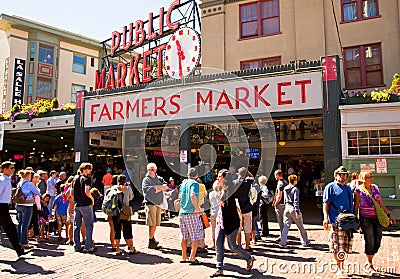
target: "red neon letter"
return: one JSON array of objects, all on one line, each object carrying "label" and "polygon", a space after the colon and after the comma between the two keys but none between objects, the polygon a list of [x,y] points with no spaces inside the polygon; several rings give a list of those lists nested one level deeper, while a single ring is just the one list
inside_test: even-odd
[{"label": "red neon letter", "polygon": [[142,54],[136,54],[136,57],[131,57],[130,62],[130,69],[129,82],[129,86],[132,86],[133,84],[133,79],[135,79],[135,84],[138,85],[140,84],[139,76],[138,71],[138,65],[141,55]]},{"label": "red neon letter", "polygon": [[180,99],[180,95],[173,95],[170,99],[170,104],[173,105],[176,109],[177,110],[173,111],[171,109],[170,114],[177,114],[180,110],[180,104],[174,101],[175,98]]},{"label": "red neon letter", "polygon": [[107,77],[106,87],[107,89],[111,88],[115,88],[115,83],[114,68],[112,64],[111,63]]},{"label": "red neon letter", "polygon": [[148,40],[150,40],[156,38],[156,33],[153,32],[154,28],[153,30],[153,14],[152,11],[149,15],[148,26]]},{"label": "red neon letter", "polygon": [[143,28],[143,21],[141,20],[137,20],[135,23],[135,47],[139,46],[140,45],[144,42],[146,35],[146,34]]},{"label": "red neon letter", "polygon": [[[162,97],[155,97],[155,103],[154,116],[158,116],[158,115],[157,111],[160,110],[164,115],[168,115],[167,114],[164,108],[166,104],[166,100]],[[161,100],[161,104],[160,102]]]},{"label": "red neon letter", "polygon": [[133,106],[131,104],[129,100],[126,103],[126,118],[128,119],[130,116],[130,112],[134,112],[136,109],[136,117],[139,117],[139,100],[136,100]]},{"label": "red neon letter", "polygon": [[175,0],[169,7],[167,12],[166,17],[167,26],[171,29],[177,29],[179,26],[179,22],[176,22],[174,25],[171,21],[171,14],[173,10],[175,7],[176,6],[180,4],[180,0]]},{"label": "red neon letter", "polygon": [[119,47],[120,43],[120,33],[116,31],[114,31],[112,32],[111,49],[111,56],[114,56],[115,52]]},{"label": "red neon letter", "polygon": [[290,86],[291,84],[291,82],[281,82],[283,83],[278,83],[278,105],[292,104],[292,100],[282,100],[282,96],[286,95],[285,94],[285,93],[286,92],[282,91],[282,87],[286,86]]},{"label": "red neon letter", "polygon": [[151,81],[153,77],[150,75],[147,74],[151,71],[152,71],[152,65],[148,63],[151,61],[148,61],[147,57],[153,53],[153,49],[149,49],[143,53],[143,70],[142,79],[143,83],[146,83]]},{"label": "red neon letter", "polygon": [[259,92],[259,90],[258,86],[254,86],[254,91],[255,103],[255,107],[259,107],[258,106],[260,100],[265,106],[270,106],[270,103],[267,101],[262,97],[261,96],[264,91],[268,88],[269,84],[266,84]]},{"label": "red neon letter", "polygon": [[145,103],[150,101],[153,99],[151,98],[145,98],[143,99],[142,100],[142,117],[146,117],[151,116],[151,113],[145,113],[145,111],[148,107]]},{"label": "red neon letter", "polygon": [[101,72],[100,74],[99,70],[96,70],[95,85],[95,90],[97,90],[103,88],[104,88],[105,84],[105,68],[102,68]]},{"label": "red neon letter", "polygon": [[164,27],[164,8],[162,8],[164,7],[160,8],[159,13],[159,28],[158,35],[161,35],[163,33]]},{"label": "red neon letter", "polygon": [[103,117],[107,117],[109,121],[110,120],[111,122],[111,116],[108,108],[106,102],[103,106],[103,107],[99,116],[98,122],[99,120],[100,122]]},{"label": "red neon letter", "polygon": [[301,95],[302,103],[306,103],[306,86],[307,84],[311,84],[311,80],[302,80],[298,81],[295,81],[295,85],[300,85],[301,87]]},{"label": "red neon letter", "polygon": [[100,107],[100,104],[92,104],[91,107],[91,122],[95,121],[94,120],[94,115],[96,114],[95,109],[95,108]]},{"label": "red neon letter", "polygon": [[129,30],[128,43],[127,40],[127,28],[125,25],[123,28],[123,38],[122,36],[123,42],[123,48],[124,50],[128,50],[131,47],[133,38],[133,23],[130,23],[129,26]]},{"label": "red neon letter", "polygon": [[155,48],[154,49],[154,53],[157,53],[157,78],[161,77],[163,74],[163,56],[162,52],[166,49],[166,44],[164,44],[159,46]]},{"label": "red neon letter", "polygon": [[206,98],[204,100],[200,92],[197,92],[197,98],[196,102],[197,106],[197,112],[200,112],[200,102],[201,102],[205,105],[208,100],[209,104],[209,111],[212,111],[212,91],[209,91]]},{"label": "red neon letter", "polygon": [[[117,114],[121,119],[124,119],[124,117],[122,113],[123,109],[123,103],[118,101],[113,103],[113,120],[117,120],[116,119]],[[118,105],[118,109],[117,107]]]},{"label": "red neon letter", "polygon": [[[244,87],[238,87],[240,88],[236,88],[236,93],[235,95],[236,99],[235,103],[236,107],[236,109],[239,109],[239,102],[240,102],[244,103],[247,107],[251,107],[250,103],[247,100],[250,94],[248,89]],[[240,98],[240,91],[244,91],[245,92],[245,96],[242,98]]]},{"label": "red neon letter", "polygon": [[121,61],[122,62],[118,62],[117,67],[117,78],[116,87],[124,87],[126,86],[125,81],[126,76],[127,72],[126,64],[125,63]]},{"label": "red neon letter", "polygon": [[232,105],[228,96],[225,91],[226,90],[223,90],[216,105],[215,110],[218,110],[219,106],[222,105],[229,105],[227,106],[231,109],[233,109],[233,105]]}]

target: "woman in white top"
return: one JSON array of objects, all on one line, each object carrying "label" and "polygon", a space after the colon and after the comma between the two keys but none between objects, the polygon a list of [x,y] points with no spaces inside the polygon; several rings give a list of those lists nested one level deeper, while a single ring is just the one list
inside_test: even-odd
[{"label": "woman in white top", "polygon": [[33,209],[33,204],[35,203],[35,199],[34,195],[40,195],[39,189],[31,182],[32,172],[29,170],[22,170],[18,173],[21,179],[16,188],[21,187],[21,190],[25,197],[26,203],[21,203],[16,205],[18,224],[17,232],[19,241],[22,247],[28,249],[34,247],[28,244],[28,230],[30,222],[32,217]]},{"label": "woman in white top", "polygon": [[[115,215],[117,216],[112,216],[112,220],[114,228],[114,233],[116,252],[117,256],[122,254],[120,248],[121,230],[122,228],[124,238],[129,248],[129,255],[137,254],[138,252],[133,245],[133,239],[131,219],[125,220],[120,219],[120,215]],[[126,177],[127,176],[120,174],[117,179],[117,186],[112,186],[111,191],[116,190],[123,192],[124,196],[123,201],[123,206],[129,206],[129,201],[133,199],[134,195],[131,187],[127,186]]]}]

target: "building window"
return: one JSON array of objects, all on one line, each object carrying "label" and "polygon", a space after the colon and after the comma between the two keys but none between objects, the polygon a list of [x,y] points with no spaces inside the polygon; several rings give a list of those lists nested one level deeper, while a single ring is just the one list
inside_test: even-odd
[{"label": "building window", "polygon": [[345,57],[345,63],[346,89],[365,87],[383,86],[383,75],[381,44],[375,44],[373,45],[367,45],[355,47],[346,48],[344,49]]},{"label": "building window", "polygon": [[52,89],[52,83],[51,79],[44,78],[42,77],[38,77],[37,83],[36,98],[37,99],[51,99],[53,98]]},{"label": "building window", "polygon": [[347,21],[353,21],[355,20],[378,16],[378,0],[342,0],[342,19],[344,22]]},{"label": "building window", "polygon": [[40,44],[39,47],[39,62],[49,64],[53,64],[54,54],[54,48],[51,46]]},{"label": "building window", "polygon": [[71,101],[72,103],[76,103],[77,99],[77,92],[85,90],[85,86],[83,85],[72,84],[71,93]]},{"label": "building window", "polygon": [[371,155],[389,155],[400,154],[400,129],[386,129],[384,130],[379,130],[357,131],[351,131],[347,132],[348,148],[348,156]]},{"label": "building window", "polygon": [[274,66],[281,65],[281,57],[274,57],[272,58],[267,58],[254,60],[248,61],[242,61],[241,64],[241,70],[245,70],[261,68],[270,67]]},{"label": "building window", "polygon": [[268,0],[264,1],[259,1],[248,4],[242,5],[240,7],[240,28],[241,32],[240,37],[243,38],[260,36],[274,34],[280,32],[279,2],[278,0]]},{"label": "building window", "polygon": [[33,42],[31,42],[30,53],[30,61],[34,61],[35,53],[35,43]]},{"label": "building window", "polygon": [[86,58],[87,57],[74,54],[73,59],[72,71],[78,73],[85,74],[86,72]]},{"label": "building window", "polygon": [[91,67],[94,67],[95,61],[95,60],[92,56],[91,61]]},{"label": "building window", "polygon": [[28,95],[32,95],[33,91],[33,75],[29,75],[28,78]]}]

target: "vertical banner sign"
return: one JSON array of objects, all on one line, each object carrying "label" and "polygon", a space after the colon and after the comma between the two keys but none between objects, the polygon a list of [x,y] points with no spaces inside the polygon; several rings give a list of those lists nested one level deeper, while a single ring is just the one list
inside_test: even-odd
[{"label": "vertical banner sign", "polygon": [[335,56],[334,56],[329,56],[331,57],[326,57],[322,58],[323,74],[323,79],[324,81],[328,81],[337,80],[336,58]]},{"label": "vertical banner sign", "polygon": [[4,136],[4,122],[0,122],[0,151],[3,150]]},{"label": "vertical banner sign", "polygon": [[23,102],[24,89],[25,75],[25,68],[26,60],[17,58],[15,58],[14,69],[13,93],[13,96],[12,105],[17,104],[21,105]]}]

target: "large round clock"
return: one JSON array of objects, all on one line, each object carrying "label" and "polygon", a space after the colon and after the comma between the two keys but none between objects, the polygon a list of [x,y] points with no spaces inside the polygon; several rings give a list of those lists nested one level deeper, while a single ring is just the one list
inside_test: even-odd
[{"label": "large round clock", "polygon": [[165,52],[165,57],[164,66],[169,76],[173,78],[178,79],[185,77],[192,73],[196,66],[199,60],[200,56],[200,38],[197,32],[190,28],[185,27],[178,30],[174,33],[167,44]]}]

